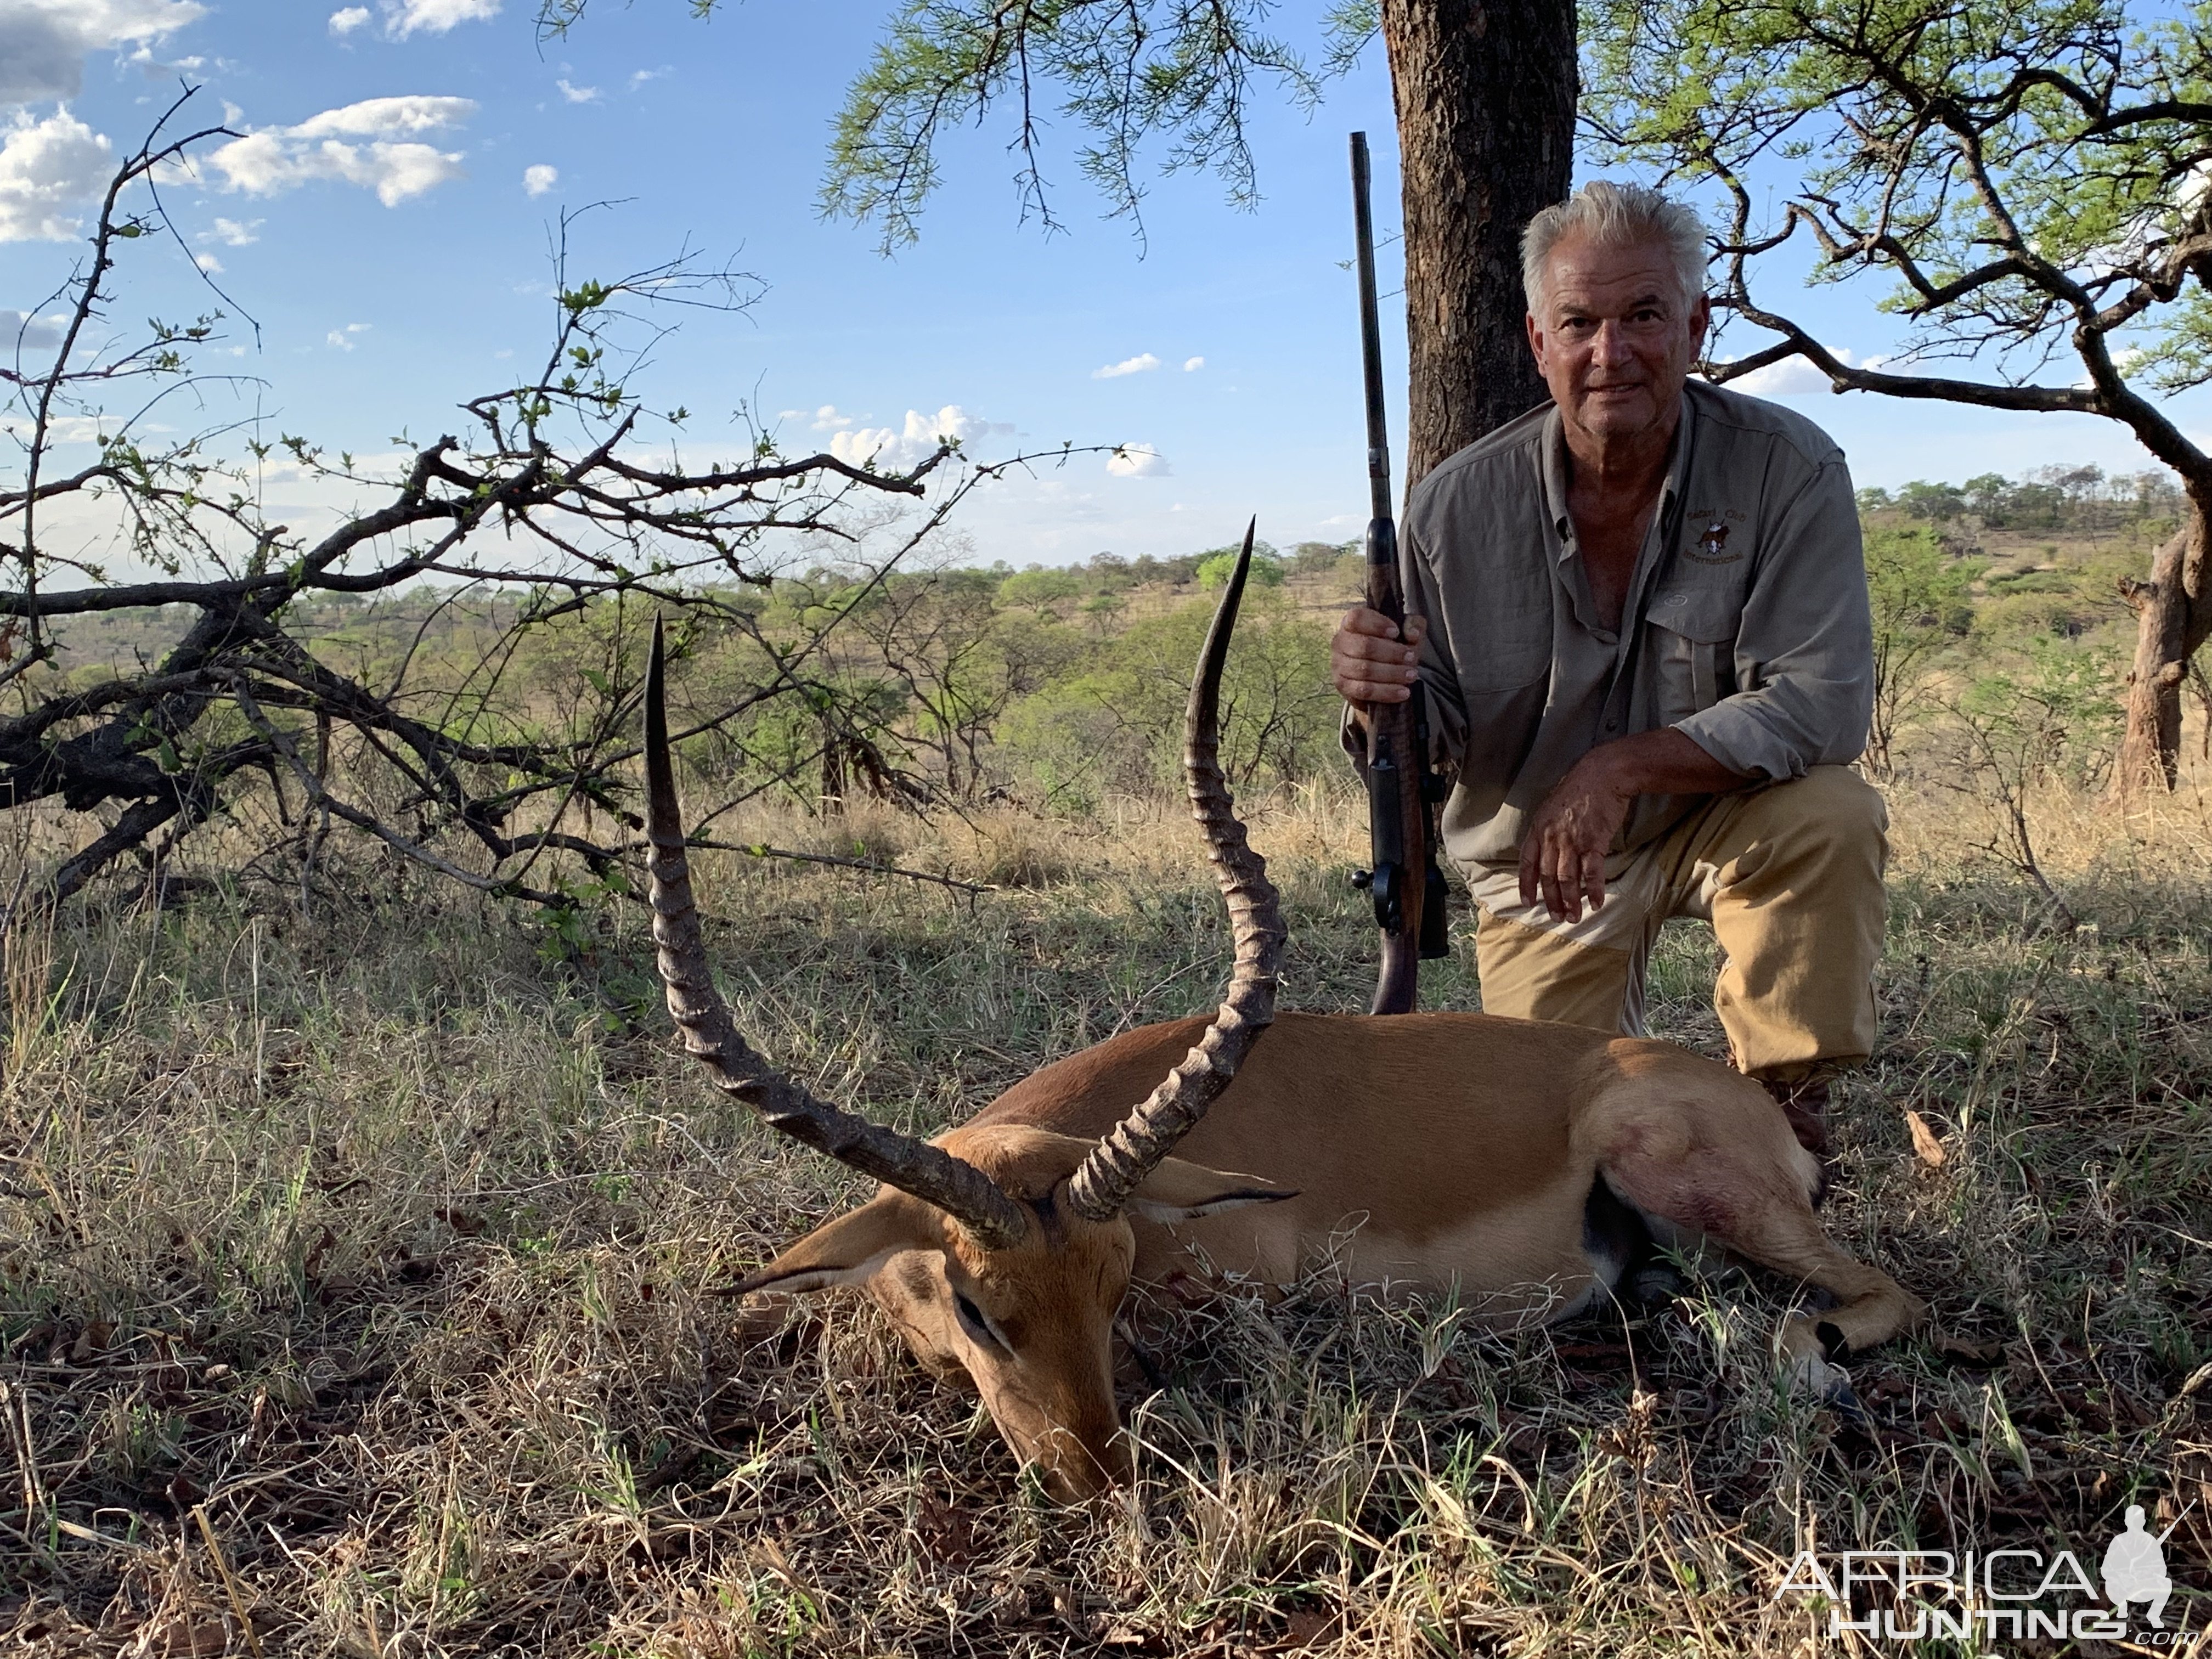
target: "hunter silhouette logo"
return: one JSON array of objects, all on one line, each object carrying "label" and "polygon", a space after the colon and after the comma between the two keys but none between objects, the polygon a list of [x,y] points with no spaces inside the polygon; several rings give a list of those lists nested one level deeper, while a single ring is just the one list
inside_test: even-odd
[{"label": "hunter silhouette logo", "polygon": [[2119,1616],[2126,1618],[2130,1602],[2148,1601],[2146,1617],[2153,1628],[2164,1629],[2163,1612],[2172,1587],[2166,1569],[2162,1546],[2179,1521],[2154,1538],[2145,1528],[2145,1511],[2141,1505],[2130,1505],[2124,1513],[2125,1529],[2112,1540],[2102,1560],[2101,1574],[2106,1596]]},{"label": "hunter silhouette logo", "polygon": [[2173,1588],[2162,1547],[2182,1518],[2155,1536],[2147,1530],[2143,1506],[2129,1505],[2123,1529],[2107,1545],[2100,1565],[2102,1594],[2074,1551],[2012,1547],[1965,1551],[1885,1549],[1823,1554],[1802,1550],[1792,1562],[1771,1599],[1810,1595],[1824,1604],[1828,1633],[1896,1642],[1950,1639],[2120,1638],[2128,1635],[2131,1604],[2148,1603],[2142,1640],[2158,1649],[2189,1640],[2186,1630],[2168,1631],[2164,1616]]}]

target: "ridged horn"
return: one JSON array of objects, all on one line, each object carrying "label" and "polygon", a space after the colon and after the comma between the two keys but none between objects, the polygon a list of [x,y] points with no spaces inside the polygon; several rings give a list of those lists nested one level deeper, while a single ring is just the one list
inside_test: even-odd
[{"label": "ridged horn", "polygon": [[713,982],[692,890],[667,732],[665,702],[665,649],[661,623],[656,619],[645,693],[645,748],[653,931],[667,1005],[688,1052],[708,1066],[717,1087],[754,1108],[772,1127],[864,1173],[944,1210],[987,1249],[1006,1249],[1023,1238],[1026,1226],[1020,1207],[981,1170],[933,1146],[844,1112],[775,1070],[744,1042]]},{"label": "ridged horn", "polygon": [[1204,1036],[1146,1100],[1139,1105],[1089,1154],[1069,1182],[1069,1204],[1082,1216],[1102,1222],[1120,1212],[1139,1185],[1197,1122],[1231,1079],[1259,1034],[1272,1020],[1285,933],[1276,890],[1266,878],[1264,860],[1249,847],[1244,824],[1237,816],[1218,757],[1218,688],[1252,556],[1255,519],[1212,623],[1186,710],[1184,774],[1194,816],[1203,830],[1232,925],[1236,957],[1226,998]]}]

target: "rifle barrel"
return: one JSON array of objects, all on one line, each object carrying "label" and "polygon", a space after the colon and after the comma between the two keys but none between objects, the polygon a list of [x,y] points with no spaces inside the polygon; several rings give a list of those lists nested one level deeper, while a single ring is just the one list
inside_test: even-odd
[{"label": "rifle barrel", "polygon": [[[1411,1012],[1417,1003],[1419,945],[1437,930],[1434,922],[1425,927],[1429,882],[1427,811],[1421,787],[1426,768],[1410,702],[1383,702],[1365,708],[1371,853],[1370,894],[1382,936],[1378,981],[1372,1013]],[[1365,135],[1356,131],[1351,137],[1371,511],[1365,539],[1367,605],[1402,629],[1406,613],[1392,496],[1370,199],[1371,173]]]},{"label": "rifle barrel", "polygon": [[1351,154],[1354,185],[1358,266],[1367,428],[1371,519],[1384,520],[1394,517],[1370,201],[1371,171],[1365,133],[1362,131],[1351,134]]}]

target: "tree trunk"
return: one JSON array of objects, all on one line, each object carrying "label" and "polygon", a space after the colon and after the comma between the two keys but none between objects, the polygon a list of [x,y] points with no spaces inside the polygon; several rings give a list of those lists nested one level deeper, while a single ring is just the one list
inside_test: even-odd
[{"label": "tree trunk", "polygon": [[2127,678],[2125,727],[2113,775],[2112,795],[2118,803],[2136,800],[2153,790],[2172,790],[2179,780],[2183,690],[2191,659],[2212,631],[2212,573],[2208,572],[2207,505],[2191,493],[2191,510],[2183,527],[2154,554],[2149,581],[2131,585],[2127,596],[2139,615],[2136,654]]},{"label": "tree trunk", "polygon": [[1547,398],[1526,343],[1518,238],[1530,216],[1568,194],[1578,82],[1574,0],[1382,0],[1381,20],[1391,70],[1401,161],[1410,388],[1406,473],[1408,489],[1440,460]]}]

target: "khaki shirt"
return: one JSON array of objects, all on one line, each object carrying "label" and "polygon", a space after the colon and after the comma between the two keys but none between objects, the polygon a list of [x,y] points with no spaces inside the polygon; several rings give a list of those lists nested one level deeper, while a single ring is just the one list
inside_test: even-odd
[{"label": "khaki shirt", "polygon": [[[1422,663],[1433,742],[1457,774],[1440,826],[1445,851],[1466,875],[1516,862],[1525,820],[1577,759],[1602,742],[1672,725],[1727,767],[1761,780],[1794,779],[1814,764],[1849,763],[1862,752],[1870,716],[1873,670],[1869,603],[1855,497],[1841,451],[1814,423],[1781,407],[1692,380],[1686,385],[1684,409],[1658,506],[1637,562],[1618,634],[1600,627],[1568,508],[1567,458],[1557,408],[1537,409],[1443,462],[1412,492],[1401,541],[1407,604],[1431,619]],[[1616,854],[1660,836],[1706,797],[1643,797],[1631,809]]]}]

